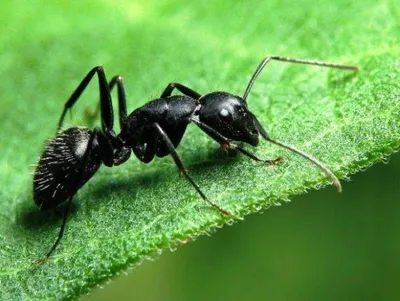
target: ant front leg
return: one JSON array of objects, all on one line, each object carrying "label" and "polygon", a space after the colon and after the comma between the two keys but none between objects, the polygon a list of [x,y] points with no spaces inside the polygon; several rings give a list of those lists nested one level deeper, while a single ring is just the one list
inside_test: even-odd
[{"label": "ant front leg", "polygon": [[171,96],[172,93],[174,89],[176,89],[185,95],[193,98],[197,100],[198,99],[201,97],[201,94],[181,84],[177,83],[169,83],[162,94],[160,98],[165,98]]},{"label": "ant front leg", "polygon": [[170,153],[179,169],[180,173],[186,177],[186,178],[192,185],[200,195],[202,198],[204,200],[217,210],[222,214],[228,217],[231,216],[229,212],[223,209],[209,200],[194,181],[189,175],[182,162],[173,144],[168,136],[158,123],[154,123],[153,125],[155,129],[158,133],[159,135],[165,143]]},{"label": "ant front leg", "polygon": [[237,145],[231,143],[231,148],[236,149],[243,154],[256,161],[264,163],[268,165],[276,165],[281,164],[284,160],[285,159],[281,156],[275,159],[261,159],[257,157],[251,153]]},{"label": "ant front leg", "polygon": [[220,143],[221,147],[225,152],[229,149],[235,149],[244,155],[250,158],[255,161],[264,163],[270,165],[276,165],[282,163],[284,159],[283,157],[279,157],[275,159],[261,159],[256,156],[245,149],[231,142],[231,140],[225,137],[217,131],[211,127],[204,123],[200,121],[195,119],[191,119],[195,124],[201,128],[204,132],[210,136],[215,140]]}]

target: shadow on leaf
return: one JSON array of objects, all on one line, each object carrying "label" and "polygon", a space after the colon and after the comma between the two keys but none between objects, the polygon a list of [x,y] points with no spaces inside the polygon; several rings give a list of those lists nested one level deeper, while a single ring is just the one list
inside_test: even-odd
[{"label": "shadow on leaf", "polygon": [[[100,199],[111,199],[111,197],[118,199],[128,195],[135,196],[138,187],[150,190],[166,181],[171,180],[171,176],[177,175],[172,173],[170,168],[162,170],[153,170],[139,173],[137,172],[116,180],[101,180],[91,191],[93,198],[87,201],[79,197],[79,192],[72,202],[69,213],[69,218],[73,217],[78,211],[82,210],[84,206],[88,206],[91,211],[95,211],[101,207],[106,206],[100,202],[94,201]],[[66,207],[66,202],[52,210],[41,211],[34,204],[32,198],[28,198],[21,203],[21,206],[17,209],[19,222],[17,224],[22,226],[25,231],[33,232],[44,231],[60,226],[63,218],[63,214]],[[198,162],[187,166],[191,175],[213,168],[217,165],[222,167],[228,166],[236,162],[239,157],[236,151],[230,150],[228,154],[224,153],[219,148],[207,154],[208,160],[199,161],[200,155],[195,153],[190,157],[185,159],[186,162]],[[178,176],[171,181],[182,181],[183,184],[185,179]],[[193,188],[193,194],[197,193]]]},{"label": "shadow on leaf", "polygon": [[[44,227],[56,225],[60,225],[63,218],[63,213],[66,207],[66,203],[64,203],[52,210],[41,211],[37,206],[31,205],[25,205],[30,203],[33,204],[31,197],[22,202],[22,206],[17,209],[18,215],[18,224],[22,226],[26,230],[41,229]],[[75,213],[79,211],[80,207],[78,200],[74,200],[71,205],[70,210],[70,215],[74,215]]]}]

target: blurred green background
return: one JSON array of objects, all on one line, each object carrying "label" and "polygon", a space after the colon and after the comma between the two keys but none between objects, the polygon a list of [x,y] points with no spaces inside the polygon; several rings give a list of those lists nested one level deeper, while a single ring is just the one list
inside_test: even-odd
[{"label": "blurred green background", "polygon": [[[127,85],[129,110],[145,102],[144,95],[149,99],[157,95],[167,82],[184,79],[185,83],[202,91],[207,87],[230,87],[236,91],[242,91],[249,77],[248,69],[264,55],[270,53],[320,59],[363,58],[372,54],[383,55],[396,47],[400,35],[399,8],[397,1],[289,1],[198,1],[192,4],[185,1],[79,1],[36,2],[23,0],[3,2],[0,6],[0,87],[3,94],[0,111],[2,156],[14,160],[10,165],[5,159],[1,168],[4,174],[20,172],[21,177],[3,177],[1,196],[15,195],[22,200],[29,192],[30,175],[26,172],[26,164],[39,154],[44,140],[53,134],[62,102],[85,72],[95,65],[103,64],[109,74],[123,74]],[[178,248],[176,252],[165,251],[155,262],[146,261],[126,276],[117,277],[102,289],[98,288],[81,300],[377,300],[398,300],[400,296],[398,285],[400,278],[400,239],[397,233],[400,228],[400,156],[395,154],[388,164],[379,164],[352,177],[352,181],[344,184],[344,192],[339,196],[332,187],[291,198],[293,202],[270,208],[263,213],[249,216],[243,221]],[[37,136],[37,143],[20,154],[21,138]],[[277,66],[265,76],[265,81],[279,81],[281,67]],[[177,68],[174,63],[183,61],[194,69],[192,74]],[[207,78],[208,69],[215,75],[217,69],[221,71],[220,77]],[[92,102],[87,106],[95,104],[97,91],[91,88]],[[81,116],[85,105],[74,111],[74,118]],[[207,61],[207,56],[213,56],[212,62],[220,61],[219,67]],[[233,64],[242,74],[228,72]],[[187,144],[183,146],[187,153],[196,151]],[[104,170],[99,177],[106,177],[113,172]],[[28,116],[39,121],[31,124],[26,120]],[[53,114],[41,116],[42,109]],[[15,152],[20,155],[20,163],[14,157]],[[6,134],[18,131],[20,136]],[[287,88],[296,91],[296,87]]]}]

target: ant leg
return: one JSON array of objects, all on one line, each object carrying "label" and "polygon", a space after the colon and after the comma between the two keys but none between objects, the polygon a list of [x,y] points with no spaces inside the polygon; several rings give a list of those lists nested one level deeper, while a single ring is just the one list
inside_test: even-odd
[{"label": "ant leg", "polygon": [[55,242],[48,253],[43,257],[38,259],[34,259],[32,260],[32,264],[41,264],[47,261],[50,256],[55,250],[63,236],[67,219],[67,218],[69,211],[70,205],[72,202],[73,196],[75,195],[72,195],[69,199],[63,214],[63,219],[60,231],[57,238]]},{"label": "ant leg", "polygon": [[221,144],[221,146],[223,149],[228,148],[231,144],[231,140],[227,138],[211,127],[204,123],[194,118],[191,118],[193,119],[189,119],[193,122],[201,129],[207,134],[215,140]]},{"label": "ant leg", "polygon": [[241,147],[231,143],[230,146],[231,148],[236,149],[243,154],[252,159],[256,161],[264,163],[270,165],[276,165],[282,163],[284,160],[285,159],[281,156],[275,159],[268,159],[270,160],[261,159],[257,157],[253,154],[242,148]]},{"label": "ant leg", "polygon": [[217,210],[224,215],[229,217],[230,213],[225,210],[221,208],[217,205],[211,202],[200,189],[194,181],[188,174],[175,148],[168,136],[160,126],[158,123],[154,123],[153,125],[160,135],[160,136],[164,141],[169,149],[170,153],[179,169],[180,173],[186,177],[186,178],[192,185],[204,200]]},{"label": "ant leg", "polygon": [[107,133],[111,133],[113,128],[113,111],[111,99],[111,96],[103,67],[99,66],[96,66],[87,74],[78,86],[64,105],[64,109],[61,115],[57,128],[57,132],[59,131],[64,121],[65,116],[67,111],[74,105],[88,85],[92,78],[97,74],[98,78],[100,95],[100,104],[102,125],[103,131]]},{"label": "ant leg", "polygon": [[165,98],[171,96],[172,93],[174,89],[176,89],[185,95],[189,96],[195,99],[198,99],[202,96],[199,93],[181,84],[177,83],[169,83],[162,94],[160,98]]},{"label": "ant leg", "polygon": [[261,62],[252,76],[250,80],[243,96],[243,99],[246,101],[248,95],[255,81],[258,76],[262,71],[267,63],[273,60],[284,62],[287,62],[299,64],[314,65],[324,67],[334,68],[341,69],[357,71],[360,69],[355,66],[345,65],[333,63],[318,61],[291,58],[287,57],[275,56],[266,56]]},{"label": "ant leg", "polygon": [[[118,76],[114,76],[109,82],[108,85],[110,93],[112,93],[114,87],[117,85],[118,99],[119,114],[119,118],[120,128],[125,128],[126,124],[127,113],[126,102],[126,96],[123,79],[120,75],[116,75]],[[95,110],[92,112],[87,111],[86,113],[90,118],[94,118],[99,113],[100,109],[100,105],[101,101],[99,101],[97,105]]]},{"label": "ant leg", "polygon": [[[37,259],[32,260],[32,264],[41,264],[47,261],[50,256],[55,250],[61,240],[63,236],[67,220],[67,218],[74,194],[68,199],[68,202],[64,211],[62,224],[57,238],[55,242],[47,254],[43,258]],[[79,173],[75,181],[75,186],[78,186],[82,179],[83,173],[86,168],[89,161],[90,155],[94,140],[98,132],[94,130],[89,139],[88,144],[85,151],[83,159],[83,163],[80,168]]]},{"label": "ant leg", "polygon": [[248,151],[237,145],[233,143],[227,138],[211,127],[204,123],[200,121],[195,119],[191,119],[195,124],[201,128],[204,132],[210,136],[215,140],[221,144],[221,148],[224,150],[231,149],[235,149],[253,160],[271,165],[276,165],[282,162],[283,162],[283,157],[279,157],[275,159],[269,160],[261,159],[257,157]]},{"label": "ant leg", "polygon": [[120,128],[122,129],[126,127],[127,114],[126,101],[126,94],[124,86],[123,78],[118,75],[113,77],[109,83],[109,88],[111,92],[116,84],[117,86],[118,98],[119,114],[119,118]]}]

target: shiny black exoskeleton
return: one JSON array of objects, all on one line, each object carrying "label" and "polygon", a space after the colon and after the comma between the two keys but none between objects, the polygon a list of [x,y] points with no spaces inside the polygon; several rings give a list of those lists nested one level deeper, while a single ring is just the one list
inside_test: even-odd
[{"label": "shiny black exoskeleton", "polygon": [[[314,158],[290,145],[271,139],[254,114],[249,110],[246,99],[257,77],[268,62],[273,60],[353,70],[357,70],[357,67],[305,60],[292,59],[282,57],[270,56],[263,59],[251,78],[243,97],[225,92],[213,92],[202,95],[183,85],[176,83],[169,84],[159,98],[151,101],[127,115],[125,93],[122,77],[116,76],[108,84],[102,67],[95,67],[88,73],[66,103],[59,122],[56,137],[48,142],[40,159],[34,175],[34,200],[41,210],[56,208],[61,203],[67,202],[62,225],[57,240],[44,258],[32,261],[36,263],[44,262],[55,249],[63,235],[69,208],[74,195],[96,172],[102,164],[110,167],[122,164],[128,160],[132,151],[139,160],[145,163],[151,162],[155,156],[160,157],[171,155],[180,171],[194,187],[202,198],[224,215],[229,216],[228,212],[210,201],[188,174],[176,150],[189,123],[193,122],[220,144],[223,149],[235,149],[254,160],[270,164],[278,164],[283,158],[268,160],[260,159],[233,142],[243,142],[257,147],[259,141],[259,136],[273,143],[291,150],[304,157],[319,167],[334,183],[340,192],[341,188],[338,178]],[[67,111],[74,105],[91,80],[97,74],[99,82],[102,129],[92,129],[81,127],[75,127],[60,131]],[[111,92],[115,85],[118,90],[118,97],[120,133],[115,133]],[[171,95],[175,88],[184,95]]]}]

